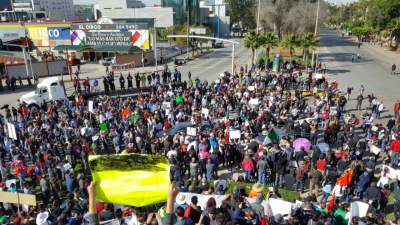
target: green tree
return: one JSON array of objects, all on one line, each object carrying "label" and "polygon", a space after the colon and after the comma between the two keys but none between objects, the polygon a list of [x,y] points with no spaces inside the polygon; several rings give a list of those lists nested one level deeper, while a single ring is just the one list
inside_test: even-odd
[{"label": "green tree", "polygon": [[314,35],[313,33],[306,33],[308,34],[304,34],[300,39],[299,44],[300,47],[303,51],[303,59],[306,65],[307,67],[308,65],[308,57],[310,53],[310,51],[315,50],[318,44],[318,40]]},{"label": "green tree", "polygon": [[292,34],[284,36],[284,37],[281,42],[281,46],[289,51],[290,61],[291,65],[292,63],[292,58],[295,52],[295,49],[300,46],[298,45],[300,44],[299,37],[296,35],[295,35]]},{"label": "green tree", "polygon": [[254,65],[255,63],[255,54],[257,49],[261,46],[262,42],[260,34],[254,31],[247,32],[244,38],[244,44],[245,48],[251,49],[252,53],[251,63]]},{"label": "green tree", "polygon": [[266,60],[266,65],[269,65],[270,59],[270,50],[278,46],[278,39],[274,33],[270,32],[265,35],[261,37],[261,45],[265,48]]},{"label": "green tree", "polygon": [[225,1],[227,5],[229,16],[230,16],[231,24],[235,24],[240,23],[242,24],[242,28],[248,29],[252,29],[255,28],[256,24],[255,14],[254,11],[256,4],[255,0],[225,0]]}]

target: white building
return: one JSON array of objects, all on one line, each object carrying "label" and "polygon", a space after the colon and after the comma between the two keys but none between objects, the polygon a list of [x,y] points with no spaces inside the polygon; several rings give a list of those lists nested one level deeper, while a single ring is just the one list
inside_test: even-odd
[{"label": "white building", "polygon": [[[146,4],[142,4],[141,1],[123,0],[99,0],[95,8],[95,18],[105,17],[116,21],[120,20],[121,21],[131,19],[155,19],[155,27],[164,28],[169,27],[173,25],[173,8],[169,7],[146,7]],[[133,7],[135,6],[142,6],[140,7]]]},{"label": "white building", "polygon": [[203,0],[205,1],[200,1],[200,7],[203,8],[208,8],[210,12],[209,19],[209,23],[213,24],[214,29],[214,33],[216,37],[217,36],[221,37],[229,35],[230,31],[230,17],[228,16],[227,9],[227,5],[225,1],[226,0]]}]

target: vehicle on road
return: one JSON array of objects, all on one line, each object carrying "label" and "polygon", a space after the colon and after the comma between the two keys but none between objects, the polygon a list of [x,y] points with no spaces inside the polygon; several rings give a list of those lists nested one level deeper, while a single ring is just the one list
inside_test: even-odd
[{"label": "vehicle on road", "polygon": [[114,57],[107,57],[99,60],[99,64],[106,66],[112,65],[117,63],[116,62],[116,61]]},{"label": "vehicle on road", "polygon": [[224,43],[221,41],[217,41],[216,43],[215,41],[214,48],[224,48]]},{"label": "vehicle on road", "polygon": [[61,78],[62,77],[51,77],[43,80],[38,84],[36,90],[25,94],[20,97],[20,101],[21,103],[25,103],[28,107],[37,107],[44,102],[46,102],[60,100],[67,98],[67,97],[64,84]]},{"label": "vehicle on road", "polygon": [[187,58],[185,57],[176,57],[174,60],[174,64],[178,66],[179,66],[183,65],[187,63]]}]

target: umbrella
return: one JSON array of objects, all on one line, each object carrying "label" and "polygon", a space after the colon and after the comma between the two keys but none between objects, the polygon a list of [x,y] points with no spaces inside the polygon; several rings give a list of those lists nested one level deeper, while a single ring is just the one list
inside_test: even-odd
[{"label": "umbrella", "polygon": [[300,151],[302,147],[303,147],[305,151],[311,150],[310,149],[312,145],[310,141],[308,139],[304,138],[300,138],[296,139],[293,143],[293,147],[296,152]]},{"label": "umbrella", "polygon": [[317,147],[322,153],[325,153],[329,151],[330,150],[330,146],[326,143],[322,142],[323,143],[319,143],[318,142]]},{"label": "umbrella", "polygon": [[270,138],[268,136],[264,135],[259,135],[261,136],[257,136],[255,139],[255,143],[256,142],[261,145],[266,145],[271,143],[272,142]]}]

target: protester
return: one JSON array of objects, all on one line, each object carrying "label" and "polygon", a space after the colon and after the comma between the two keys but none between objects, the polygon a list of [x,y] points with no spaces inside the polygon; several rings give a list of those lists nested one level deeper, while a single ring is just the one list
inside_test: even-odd
[{"label": "protester", "polygon": [[[377,122],[383,111],[383,102],[370,94],[371,108],[362,120],[352,113],[347,97],[339,95],[339,83],[300,75],[298,66],[287,63],[278,74],[254,69],[245,72],[244,67],[239,74],[223,73],[212,83],[195,78],[193,82],[182,81],[181,72],[176,68],[172,72],[167,68],[161,73],[127,75],[127,89],[138,88],[138,94],[130,97],[107,96],[116,91],[113,71],[102,77],[105,95],[78,100],[68,99],[45,103],[35,108],[30,108],[22,101],[14,110],[7,108],[1,123],[0,170],[2,191],[34,193],[38,196],[39,208],[20,209],[25,213],[19,213],[16,205],[5,203],[0,204],[0,220],[8,224],[15,220],[44,224],[98,224],[107,220],[117,220],[122,224],[130,224],[132,217],[137,223],[158,224],[318,224],[344,224],[357,223],[357,219],[349,217],[351,202],[362,201],[371,205],[369,212],[375,215],[388,209],[388,197],[393,193],[395,201],[393,206],[398,210],[400,202],[398,181],[393,172],[398,170],[400,153],[399,122],[394,118],[384,125]],[[164,212],[161,204],[145,208],[136,208],[95,202],[95,184],[91,182],[89,155],[104,155],[116,153],[134,153],[163,155],[170,161],[170,177],[175,186],[171,186]],[[303,205],[295,208],[287,215],[273,213],[274,200],[281,200],[286,197],[280,188],[290,189],[301,193]],[[362,110],[363,95],[366,90],[361,85],[355,109]],[[15,124],[17,138],[12,138],[7,122]],[[367,215],[359,220],[379,221],[380,217]],[[125,89],[125,77],[121,74],[119,78],[120,89]],[[77,96],[81,96],[78,77],[74,83]],[[186,192],[207,196],[186,198]],[[84,81],[84,92],[90,92],[90,84]],[[94,110],[89,112],[88,100],[93,101]],[[249,190],[242,186],[244,182],[250,183]],[[5,186],[15,179],[15,184]],[[382,174],[378,179],[374,174]]]}]

